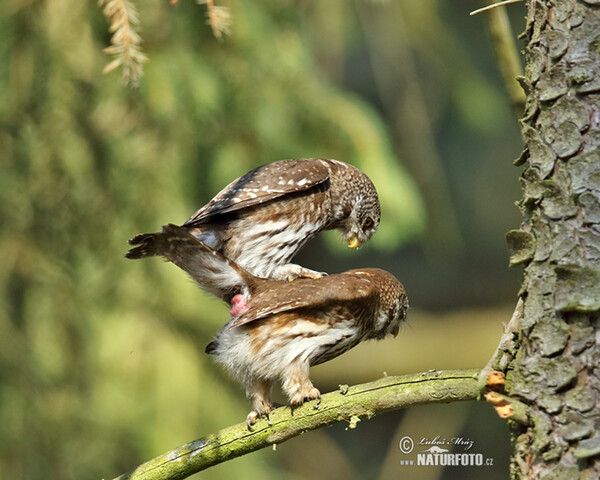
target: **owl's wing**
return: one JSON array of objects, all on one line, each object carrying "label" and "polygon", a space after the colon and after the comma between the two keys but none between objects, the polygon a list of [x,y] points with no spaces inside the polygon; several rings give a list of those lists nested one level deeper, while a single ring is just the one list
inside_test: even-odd
[{"label": "owl's wing", "polygon": [[376,295],[376,287],[368,275],[362,275],[360,271],[354,271],[322,277],[318,279],[308,279],[300,278],[290,282],[278,282],[267,289],[262,289],[253,295],[248,305],[248,310],[231,322],[227,328],[230,329],[280,313],[293,311],[308,308],[325,311],[330,308],[338,306],[349,308],[374,301],[373,297]]},{"label": "owl's wing", "polygon": [[185,222],[185,226],[195,226],[208,222],[213,216],[232,212],[263,203],[288,194],[307,190],[325,182],[329,180],[329,171],[324,161],[320,159],[291,159],[270,163],[256,168],[230,183],[209,202]]}]

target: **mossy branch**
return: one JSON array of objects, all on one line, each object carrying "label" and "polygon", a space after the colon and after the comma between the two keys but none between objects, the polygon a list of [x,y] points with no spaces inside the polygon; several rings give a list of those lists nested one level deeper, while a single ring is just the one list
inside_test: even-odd
[{"label": "mossy branch", "polygon": [[276,445],[305,432],[343,421],[349,422],[350,428],[354,428],[357,422],[388,411],[396,410],[419,404],[444,403],[477,399],[479,394],[478,379],[479,370],[467,369],[430,372],[403,376],[387,376],[372,382],[349,387],[341,385],[339,390],[324,394],[319,405],[312,401],[292,411],[288,406],[278,408],[271,413],[270,421],[260,420],[249,432],[245,422],[227,428],[174,449],[151,460],[120,476],[116,480],[179,480],[212,466],[271,445]]}]

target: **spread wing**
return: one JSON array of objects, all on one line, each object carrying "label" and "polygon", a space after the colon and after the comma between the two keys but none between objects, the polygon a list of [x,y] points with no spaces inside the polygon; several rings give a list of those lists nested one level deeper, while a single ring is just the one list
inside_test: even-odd
[{"label": "spread wing", "polygon": [[232,182],[222,190],[207,204],[186,221],[184,225],[189,227],[199,225],[211,220],[215,216],[236,211],[260,204],[291,193],[305,191],[328,181],[330,173],[325,161],[321,159],[291,159],[274,162],[258,167]]},{"label": "spread wing", "polygon": [[275,286],[273,281],[268,289],[259,289],[252,297],[245,312],[231,322],[228,328],[230,329],[280,313],[307,308],[323,311],[340,306],[350,309],[376,301],[377,290],[369,275],[363,275],[359,270],[322,277],[318,279],[308,279],[300,278],[290,282],[280,281]]}]

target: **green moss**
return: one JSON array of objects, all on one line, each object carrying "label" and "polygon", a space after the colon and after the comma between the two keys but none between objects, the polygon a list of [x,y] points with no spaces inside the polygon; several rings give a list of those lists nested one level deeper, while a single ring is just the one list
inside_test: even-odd
[{"label": "green moss", "polygon": [[542,177],[541,177],[539,169],[535,168],[528,168],[523,173],[520,180],[523,188],[523,197],[520,203],[525,206],[538,203],[542,198],[544,194],[544,189],[541,184]]},{"label": "green moss", "polygon": [[570,422],[565,425],[558,428],[558,434],[563,438],[568,441],[573,441],[585,438],[590,436],[594,430],[593,420],[586,420],[579,418],[573,418]]},{"label": "green moss", "polygon": [[579,386],[567,392],[565,396],[565,401],[566,405],[574,410],[581,412],[586,412],[591,410],[595,405],[595,398],[593,393],[591,389],[583,386]]},{"label": "green moss", "polygon": [[519,358],[521,365],[516,369],[513,378],[514,393],[532,400],[549,393],[555,393],[574,382],[577,376],[577,367],[574,361],[569,357],[556,357],[552,358],[538,357],[525,358],[521,355]]},{"label": "green moss", "polygon": [[547,412],[552,414],[560,412],[562,409],[562,398],[558,395],[543,395],[538,398],[537,404],[541,407]]},{"label": "green moss", "polygon": [[550,443],[550,438],[548,434],[551,430],[551,422],[545,414],[537,412],[530,415],[536,435],[531,447],[534,452],[540,452],[546,449]]},{"label": "green moss", "polygon": [[[600,223],[600,200],[599,196],[597,192],[593,192],[587,191],[580,195],[577,200],[577,204],[582,208],[582,214],[584,218],[585,223]],[[596,232],[595,235],[599,235]]]},{"label": "green moss", "polygon": [[530,49],[526,52],[526,56],[527,64],[526,62],[525,72],[527,77],[530,82],[536,82],[540,77],[545,68],[545,56],[540,47],[535,47]]},{"label": "green moss", "polygon": [[538,218],[532,222],[532,229],[535,233],[536,237],[537,246],[534,257],[535,261],[540,262],[548,259],[552,253],[554,245],[553,244],[553,240],[552,229],[545,219]]},{"label": "green moss", "polygon": [[540,174],[541,178],[546,178],[553,170],[555,161],[557,156],[553,151],[542,139],[538,131],[524,124],[522,131],[528,146],[529,156],[529,161],[532,167],[536,167]]},{"label": "green moss", "polygon": [[550,30],[545,33],[546,42],[548,49],[548,53],[551,58],[555,59],[564,54],[568,48],[569,40],[567,33],[559,30]]},{"label": "green moss", "polygon": [[600,191],[600,150],[593,150],[574,157],[569,160],[569,170],[572,191],[580,193],[588,190],[595,191]]},{"label": "green moss", "polygon": [[562,463],[551,467],[553,468],[546,470],[544,474],[540,476],[540,480],[556,480],[575,479],[579,479],[579,470],[577,465],[566,465]]},{"label": "green moss", "polygon": [[569,320],[570,328],[570,335],[569,348],[572,353],[576,354],[580,353],[585,349],[590,347],[595,344],[594,327],[590,324],[590,320],[587,315],[580,313],[574,313]]},{"label": "green moss", "polygon": [[579,131],[583,131],[589,127],[590,121],[590,115],[587,109],[571,92],[561,97],[551,105],[541,111],[538,120],[538,124],[543,127],[552,126],[557,126],[564,122],[569,122],[576,126]]},{"label": "green moss", "polygon": [[509,262],[512,267],[530,261],[535,253],[536,245],[535,237],[531,233],[521,230],[511,230],[506,234],[506,238],[511,254]]},{"label": "green moss", "polygon": [[549,101],[554,100],[567,93],[567,81],[564,67],[560,66],[555,66],[552,70],[543,72],[536,86],[536,96],[541,101]]},{"label": "green moss", "polygon": [[354,415],[350,417],[350,419],[349,424],[347,428],[351,429],[355,429],[360,421],[360,417]]},{"label": "green moss", "polygon": [[582,141],[581,134],[577,125],[569,121],[564,121],[556,126],[552,126],[547,129],[545,139],[550,145],[553,151],[561,158],[566,158],[576,153],[580,148]]},{"label": "green moss", "polygon": [[578,446],[574,451],[575,457],[581,459],[596,456],[600,454],[600,437],[596,436],[589,439],[583,440],[579,442]]},{"label": "green moss", "polygon": [[559,219],[573,216],[578,212],[573,199],[571,198],[567,190],[567,185],[558,179],[553,180],[545,180],[541,183],[544,189],[542,204],[541,203],[545,215],[552,219]]},{"label": "green moss", "polygon": [[556,306],[559,311],[567,311],[594,312],[600,310],[600,274],[597,269],[589,267],[569,266],[556,267],[557,279],[555,295]]},{"label": "green moss", "polygon": [[563,350],[567,343],[569,336],[569,328],[566,323],[557,317],[544,319],[544,322],[538,322],[529,336],[533,346],[544,356],[551,356]]}]

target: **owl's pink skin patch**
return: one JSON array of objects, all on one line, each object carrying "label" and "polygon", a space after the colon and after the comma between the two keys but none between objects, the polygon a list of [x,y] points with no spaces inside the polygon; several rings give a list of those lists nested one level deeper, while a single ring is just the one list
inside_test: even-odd
[{"label": "owl's pink skin patch", "polygon": [[247,301],[244,295],[240,294],[236,294],[231,300],[231,304],[230,315],[233,317],[237,317],[239,316],[248,310]]}]

